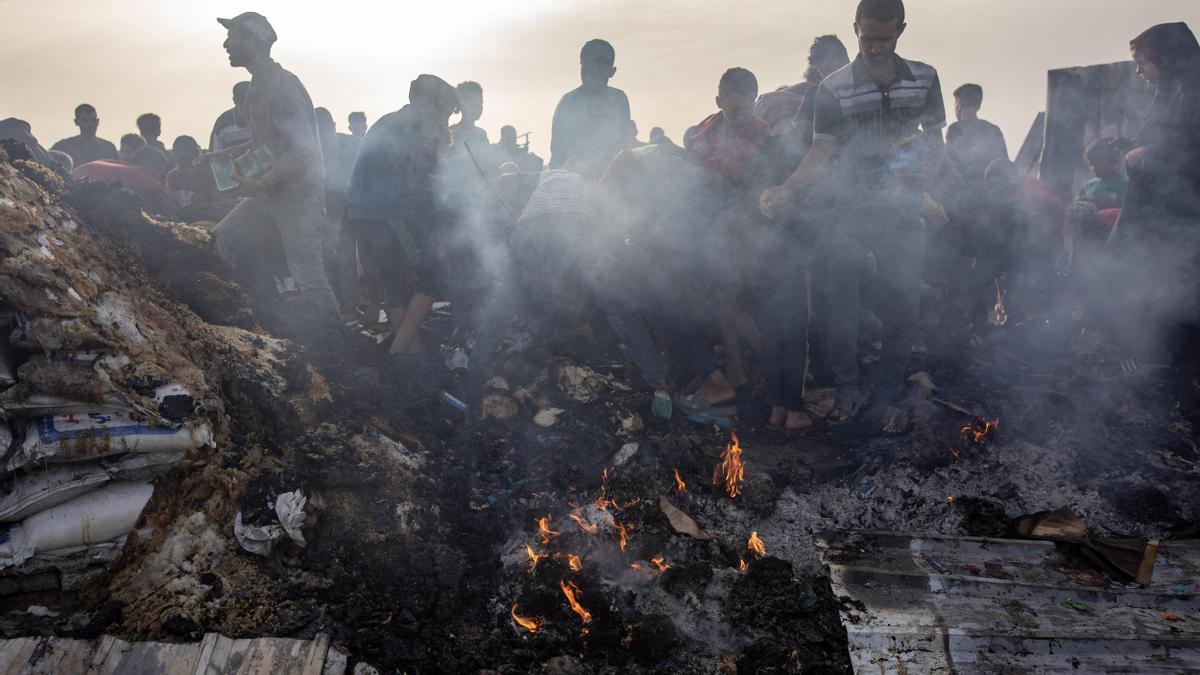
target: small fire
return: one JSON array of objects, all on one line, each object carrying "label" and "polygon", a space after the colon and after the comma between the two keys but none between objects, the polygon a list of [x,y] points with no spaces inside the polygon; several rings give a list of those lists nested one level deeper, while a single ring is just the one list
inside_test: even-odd
[{"label": "small fire", "polygon": [[581,571],[583,566],[580,557],[577,555],[572,553],[568,555],[568,565],[572,571]]},{"label": "small fire", "polygon": [[714,469],[713,480],[714,485],[724,485],[725,492],[732,498],[737,497],[741,492],[741,487],[744,480],[744,466],[741,459],[742,451],[735,431],[731,433],[731,440],[722,456],[722,462]]},{"label": "small fire", "polygon": [[673,469],[675,483],[676,483],[677,490],[680,494],[686,492],[687,487],[685,482],[683,481],[677,468]]},{"label": "small fire", "polygon": [[748,541],[748,550],[755,554],[757,558],[765,557],[766,553],[765,544],[761,538],[759,538],[756,531],[753,530]]},{"label": "small fire", "polygon": [[627,543],[627,527],[618,521],[614,520],[613,522],[614,526],[618,533],[619,537],[619,546],[621,551],[625,551]]},{"label": "small fire", "polygon": [[969,443],[980,444],[990,436],[999,426],[999,419],[985,420],[981,418],[977,418],[970,423],[962,428],[960,432],[964,440]]},{"label": "small fire", "polygon": [[633,569],[641,569],[642,565],[638,562],[634,562],[629,566]]},{"label": "small fire", "polygon": [[744,559],[739,559],[738,568],[739,566],[739,572],[745,572],[748,568],[747,564]]},{"label": "small fire", "polygon": [[651,558],[650,562],[657,567],[660,572],[665,572],[672,566],[668,563],[665,563],[663,555],[658,555]]},{"label": "small fire", "polygon": [[526,550],[530,563],[530,573],[532,574],[538,563],[542,558],[546,557],[546,554],[538,554],[528,545],[526,545]]},{"label": "small fire", "polygon": [[574,583],[569,581],[560,581],[559,585],[571,608],[580,618],[586,624],[591,622],[592,618],[591,614],[579,603],[578,598],[582,597],[582,593]]},{"label": "small fire", "polygon": [[961,456],[961,451],[953,446],[949,446],[949,450],[951,455],[955,460],[959,460]]},{"label": "small fire", "polygon": [[579,515],[572,513],[568,517],[575,521],[579,528],[590,535],[596,535],[598,530],[598,525],[588,523],[582,519]]},{"label": "small fire", "polygon": [[544,625],[544,620],[537,618],[527,618],[518,614],[518,605],[514,604],[511,610],[511,615],[515,622],[530,633],[535,633]]},{"label": "small fire", "polygon": [[539,528],[539,534],[543,545],[549,545],[551,539],[558,536],[560,533],[552,530],[549,528],[550,514],[536,521]]}]

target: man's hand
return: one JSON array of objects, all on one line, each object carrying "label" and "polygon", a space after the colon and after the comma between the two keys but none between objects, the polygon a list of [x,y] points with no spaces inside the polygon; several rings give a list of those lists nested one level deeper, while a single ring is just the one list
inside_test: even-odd
[{"label": "man's hand", "polygon": [[1144,170],[1148,155],[1147,148],[1143,147],[1134,148],[1125,155],[1126,166],[1130,169],[1136,171]]},{"label": "man's hand", "polygon": [[769,219],[773,218],[776,211],[781,207],[787,204],[793,198],[794,193],[786,184],[778,186],[769,188],[762,193],[759,200],[760,210],[765,217]]},{"label": "man's hand", "polygon": [[238,183],[240,193],[247,196],[253,195],[263,190],[265,186],[262,177],[248,177],[235,170],[230,177]]}]

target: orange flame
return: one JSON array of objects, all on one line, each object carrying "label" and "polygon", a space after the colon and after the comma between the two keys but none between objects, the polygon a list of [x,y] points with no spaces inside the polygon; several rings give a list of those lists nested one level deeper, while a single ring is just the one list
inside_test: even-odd
[{"label": "orange flame", "polygon": [[638,562],[634,562],[629,566],[633,569],[641,569],[641,564]]},{"label": "orange flame", "polygon": [[530,573],[532,574],[538,563],[542,558],[546,557],[546,554],[538,554],[528,545],[526,545],[526,549],[527,555],[530,561]]},{"label": "orange flame", "polygon": [[999,419],[987,420],[977,418],[967,425],[961,428],[960,432],[965,442],[978,444],[983,442],[991,434],[999,428]]},{"label": "orange flame", "polygon": [[651,558],[650,562],[657,567],[660,572],[665,572],[672,566],[668,563],[665,563],[663,555],[658,555]]},{"label": "orange flame", "polygon": [[735,432],[731,432],[731,440],[722,456],[722,462],[714,469],[713,480],[714,485],[724,485],[725,492],[732,498],[738,496],[741,492],[741,486],[744,480],[744,466],[741,458],[742,450]]},{"label": "orange flame", "polygon": [[568,516],[570,519],[574,520],[581,530],[582,530],[590,535],[595,535],[599,529],[597,525],[588,523],[582,519],[579,515],[573,513]]},{"label": "orange flame", "polygon": [[530,633],[535,633],[543,626],[544,622],[541,618],[529,618],[523,617],[518,614],[518,605],[514,604],[511,610],[511,615],[515,622]]},{"label": "orange flame", "polygon": [[613,522],[619,536],[619,546],[621,551],[625,551],[627,543],[627,527],[615,520]]},{"label": "orange flame", "polygon": [[559,585],[571,608],[580,618],[586,624],[591,622],[592,618],[591,614],[579,603],[578,598],[582,597],[582,593],[574,583],[569,581],[560,581]]},{"label": "orange flame", "polygon": [[740,572],[745,572],[748,568],[748,566],[744,559],[739,559],[739,563],[738,567]]},{"label": "orange flame", "polygon": [[560,533],[550,529],[548,524],[551,516],[548,514],[547,516],[537,520],[537,522],[539,529],[539,533],[543,545],[549,545],[551,539],[558,536]]},{"label": "orange flame", "polygon": [[577,572],[583,569],[582,563],[580,557],[577,555],[572,553],[568,555],[568,564],[571,570]]},{"label": "orange flame", "polygon": [[765,544],[761,538],[759,538],[756,531],[752,531],[751,535],[748,541],[748,550],[754,553],[756,557],[760,558],[766,555],[766,551]]},{"label": "orange flame", "polygon": [[677,468],[673,469],[675,483],[676,483],[677,490],[680,494],[686,492],[686,483],[683,481]]}]

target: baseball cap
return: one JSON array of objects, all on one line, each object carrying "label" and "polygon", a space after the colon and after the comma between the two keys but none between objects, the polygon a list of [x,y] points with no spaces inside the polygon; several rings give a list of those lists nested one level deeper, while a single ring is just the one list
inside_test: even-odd
[{"label": "baseball cap", "polygon": [[277,40],[277,36],[272,26],[264,16],[255,12],[245,12],[230,19],[217,18],[217,21],[223,26],[228,29],[238,26],[260,39],[269,46]]}]

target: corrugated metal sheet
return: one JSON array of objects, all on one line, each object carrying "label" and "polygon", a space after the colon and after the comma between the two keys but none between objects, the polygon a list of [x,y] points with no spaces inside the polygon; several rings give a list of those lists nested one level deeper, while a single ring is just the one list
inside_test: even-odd
[{"label": "corrugated metal sheet", "polygon": [[329,650],[329,636],[321,635],[311,641],[278,638],[232,639],[214,633],[206,635],[200,643],[176,644],[149,642],[129,642],[109,636],[93,641],[46,637],[19,638],[0,641],[0,675],[49,675],[83,673],[102,675],[206,675],[229,674],[282,675],[343,675],[347,659],[334,650]]},{"label": "corrugated metal sheet", "polygon": [[[826,532],[816,536],[818,550],[829,569],[835,594],[849,599],[842,604],[842,620],[848,632],[852,663],[857,673],[897,673],[1198,672],[1200,663],[1200,542],[1172,542],[1161,545],[1151,585],[1142,589],[1117,587],[1081,560],[1071,558],[1069,550],[1047,542],[855,532]],[[1069,606],[1068,599],[1093,610],[1089,614]]]}]

